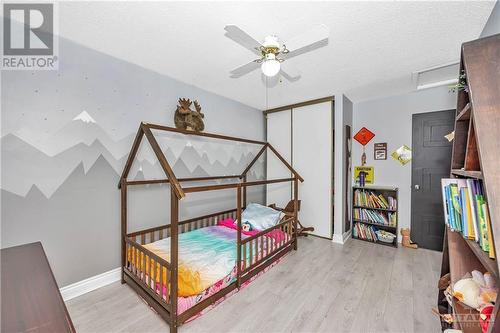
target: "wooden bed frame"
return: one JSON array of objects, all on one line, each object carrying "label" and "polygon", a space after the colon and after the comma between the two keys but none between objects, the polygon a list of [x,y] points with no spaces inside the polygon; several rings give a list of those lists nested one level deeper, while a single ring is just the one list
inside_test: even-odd
[{"label": "wooden bed frame", "polygon": [[[196,132],[142,122],[140,126],[129,155],[118,186],[121,191],[121,238],[122,282],[128,284],[163,318],[169,323],[171,333],[177,332],[177,327],[235,289],[239,289],[241,285],[272,264],[292,249],[297,250],[297,237],[301,232],[298,219],[299,202],[298,197],[298,183],[304,180],[269,143],[203,132]],[[179,314],[177,309],[178,271],[178,234],[205,227],[216,225],[219,220],[228,217],[237,220],[237,248],[236,281],[183,312]],[[261,145],[263,147],[240,175],[202,177],[177,179],[151,130],[157,130]],[[241,214],[247,203],[247,187],[293,181],[293,200],[287,206],[285,217],[276,225],[253,236],[242,239],[241,226]],[[168,183],[171,189],[171,209],[170,224],[130,233],[127,232],[127,190],[129,186]],[[179,203],[187,193],[235,189],[236,209],[219,212],[182,221],[179,221]],[[151,146],[167,178],[151,180],[126,180],[144,135]],[[290,170],[292,177],[288,178],[254,181],[247,181],[247,173],[259,158],[267,149],[273,152],[282,163]],[[171,238],[171,260],[168,262],[145,248],[144,245],[167,237]],[[179,183],[223,179],[237,179],[235,183],[183,187]],[[267,234],[278,228],[287,235],[286,240],[271,242]],[[156,281],[159,270],[159,287]],[[142,271],[141,266],[145,272],[149,268],[149,275]],[[247,248],[250,259],[247,261]],[[263,243],[267,245],[264,250]],[[166,279],[162,279],[165,273]]]}]

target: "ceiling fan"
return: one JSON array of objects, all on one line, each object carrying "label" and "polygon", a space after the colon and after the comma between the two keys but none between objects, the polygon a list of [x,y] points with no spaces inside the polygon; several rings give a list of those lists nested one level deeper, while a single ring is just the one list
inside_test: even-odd
[{"label": "ceiling fan", "polygon": [[269,77],[273,77],[281,71],[282,76],[291,81],[297,81],[301,76],[297,74],[288,63],[285,72],[280,64],[290,58],[315,50],[328,44],[329,28],[322,24],[291,39],[286,42],[282,42],[277,36],[273,35],[265,37],[263,43],[259,42],[244,31],[235,25],[229,25],[225,26],[226,36],[260,57],[252,61],[235,69],[230,72],[232,78],[238,78],[251,72],[260,66],[263,74]]}]

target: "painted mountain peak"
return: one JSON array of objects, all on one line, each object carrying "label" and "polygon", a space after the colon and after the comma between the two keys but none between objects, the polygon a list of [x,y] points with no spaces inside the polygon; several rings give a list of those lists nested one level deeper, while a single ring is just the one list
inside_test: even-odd
[{"label": "painted mountain peak", "polygon": [[77,166],[81,164],[83,172],[88,172],[101,155],[117,173],[121,172],[124,162],[124,158],[117,160],[112,155],[99,140],[95,140],[88,145],[84,143],[80,143],[54,156],[49,156],[27,142],[13,134],[8,134],[1,139],[2,151],[3,155],[2,162],[2,188],[18,195],[25,196],[34,184],[48,199],[69,176],[73,172]]},{"label": "painted mountain peak", "polygon": [[34,147],[51,157],[56,155],[80,143],[91,145],[95,140],[99,140],[108,151],[112,154],[115,159],[119,159],[128,153],[135,135],[131,134],[117,141],[113,140],[95,121],[85,110],[64,126],[49,136],[36,134],[32,129],[22,128],[14,134]]},{"label": "painted mountain peak", "polygon": [[84,110],[74,118],[73,117],[73,121],[77,121],[79,120],[84,122],[85,123],[96,123],[96,121]]},{"label": "painted mountain peak", "polygon": [[[116,173],[121,173],[130,148],[131,143],[123,144],[124,153],[118,154],[119,158],[108,149],[109,145],[102,142],[100,138],[89,137],[52,156],[48,155],[30,143],[14,134],[9,134],[1,138],[3,156],[2,163],[2,189],[24,197],[34,185],[49,199],[80,163],[84,173],[88,172],[99,158],[104,158]],[[185,146],[185,141],[174,141],[165,151],[166,155],[174,170],[179,177],[192,177],[197,176],[239,174],[251,160],[254,155],[244,149],[235,149],[229,153],[226,149],[209,145],[200,146],[196,145]],[[142,157],[135,161],[130,174],[130,179],[141,177],[147,179],[155,179],[164,178],[165,176],[154,154],[146,149]],[[73,128],[78,135],[77,129],[82,127],[95,128],[96,124],[91,122],[87,123],[79,120],[74,122],[77,126]],[[259,162],[252,171],[255,177],[259,178],[263,176],[263,165]],[[173,152],[174,144],[181,147],[175,147],[178,152],[178,156]],[[213,162],[207,157],[212,154]]]}]

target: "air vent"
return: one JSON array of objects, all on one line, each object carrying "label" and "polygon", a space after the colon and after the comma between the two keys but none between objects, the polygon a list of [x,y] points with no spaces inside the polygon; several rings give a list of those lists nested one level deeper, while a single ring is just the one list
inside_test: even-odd
[{"label": "air vent", "polygon": [[416,90],[420,90],[446,85],[452,85],[458,82],[459,69],[459,65],[458,60],[454,62],[448,63],[440,65],[417,71],[412,73],[412,77],[415,83]]}]

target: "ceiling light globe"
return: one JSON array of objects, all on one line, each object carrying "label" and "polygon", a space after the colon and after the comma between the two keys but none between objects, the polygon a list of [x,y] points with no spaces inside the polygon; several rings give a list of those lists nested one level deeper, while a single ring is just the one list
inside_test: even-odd
[{"label": "ceiling light globe", "polygon": [[280,70],[280,62],[276,59],[274,54],[267,54],[266,57],[265,61],[261,64],[261,69],[264,75],[271,77],[275,76]]}]

